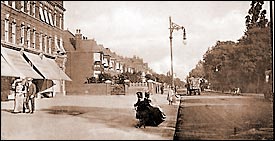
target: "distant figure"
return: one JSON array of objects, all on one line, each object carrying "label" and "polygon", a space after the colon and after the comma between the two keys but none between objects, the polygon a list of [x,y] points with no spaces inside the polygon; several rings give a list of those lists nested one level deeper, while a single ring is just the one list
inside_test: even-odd
[{"label": "distant figure", "polygon": [[235,88],[235,90],[234,94],[239,95],[240,93],[240,88]]},{"label": "distant figure", "polygon": [[169,103],[169,105],[172,105],[173,101],[174,91],[173,92],[173,87],[172,87],[170,88],[169,88],[168,92],[167,99]]},{"label": "distant figure", "polygon": [[162,84],[160,90],[161,88],[161,94],[165,93],[164,92],[164,86]]}]

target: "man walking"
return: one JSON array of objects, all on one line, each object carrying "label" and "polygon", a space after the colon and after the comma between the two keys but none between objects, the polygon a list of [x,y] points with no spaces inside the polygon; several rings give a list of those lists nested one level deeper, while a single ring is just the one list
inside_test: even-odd
[{"label": "man walking", "polygon": [[[35,99],[36,91],[36,87],[34,83],[32,83],[32,78],[28,78],[28,87],[26,101],[26,108],[30,111],[31,115],[34,111],[35,109]],[[29,99],[31,102],[31,108],[30,110],[29,103]]]}]

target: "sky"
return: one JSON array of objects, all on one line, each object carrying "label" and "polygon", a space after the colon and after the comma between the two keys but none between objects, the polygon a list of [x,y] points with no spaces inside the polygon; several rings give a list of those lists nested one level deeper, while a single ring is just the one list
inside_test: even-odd
[{"label": "sky", "polygon": [[[171,16],[172,22],[184,27],[186,31],[186,41],[182,40],[182,30],[174,30],[172,34],[173,66],[175,77],[184,80],[189,73],[203,57],[208,48],[214,46],[217,41],[236,41],[242,37],[246,29],[245,24],[245,17],[248,13],[250,7],[251,1],[64,1],[64,6],[66,10],[64,19],[65,21],[64,28],[70,30],[74,35],[77,29],[81,29],[81,33],[89,39],[95,39],[98,44],[102,44],[105,48],[109,48],[115,53],[125,57],[132,57],[135,55],[143,59],[144,63],[148,63],[148,65],[155,73],[164,74],[171,70],[171,57],[170,44],[169,16]],[[267,10],[267,15],[269,18],[269,2],[265,1],[263,8]]]}]

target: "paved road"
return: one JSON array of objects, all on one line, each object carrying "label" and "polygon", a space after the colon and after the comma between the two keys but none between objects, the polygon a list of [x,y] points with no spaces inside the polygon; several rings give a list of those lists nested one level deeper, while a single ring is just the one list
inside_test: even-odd
[{"label": "paved road", "polygon": [[37,111],[33,114],[24,114],[26,113],[15,114],[11,113],[13,106],[13,101],[1,102],[1,139],[6,140],[4,139],[37,140],[45,139],[48,140],[172,140],[174,135],[179,101],[173,106],[169,105],[166,99],[166,95],[152,95],[152,103],[162,108],[167,117],[166,120],[157,127],[136,128],[134,127],[137,122],[133,105],[137,100],[135,95],[128,95],[90,96],[85,95],[79,96],[63,96],[51,98],[39,99],[36,101]]},{"label": "paved road", "polygon": [[258,96],[232,96],[227,94],[207,93],[203,93],[199,96],[182,96],[180,104],[176,130],[174,138],[176,140],[213,140],[242,139],[240,140],[247,139],[256,140],[269,139],[273,139],[273,103],[264,99]]}]

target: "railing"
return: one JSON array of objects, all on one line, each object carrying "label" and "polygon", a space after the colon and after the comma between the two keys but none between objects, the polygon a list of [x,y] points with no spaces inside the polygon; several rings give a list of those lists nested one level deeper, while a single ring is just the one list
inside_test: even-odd
[{"label": "railing", "polygon": [[148,86],[147,82],[141,83],[143,82],[138,82],[136,83],[130,83],[130,86],[128,87],[148,87]]}]

